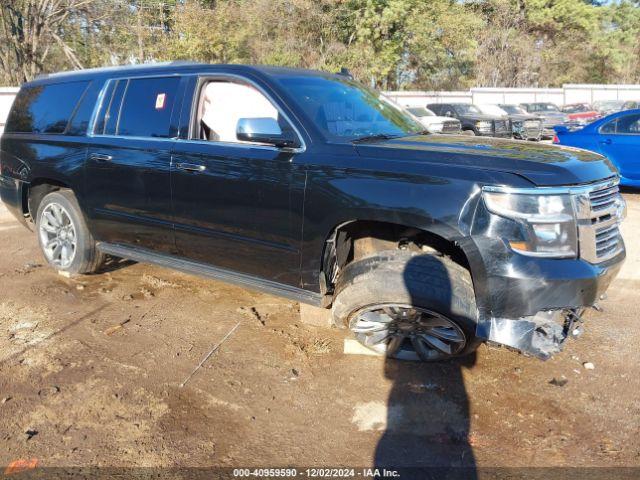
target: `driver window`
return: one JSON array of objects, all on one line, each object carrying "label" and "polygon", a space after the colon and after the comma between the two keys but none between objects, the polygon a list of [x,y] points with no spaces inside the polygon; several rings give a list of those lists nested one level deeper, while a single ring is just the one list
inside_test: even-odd
[{"label": "driver window", "polygon": [[236,135],[238,122],[241,118],[272,118],[282,124],[283,120],[279,118],[279,112],[261,92],[249,85],[226,81],[210,81],[201,90],[199,105],[198,126],[198,139],[213,141],[239,143],[252,143],[238,140]]}]

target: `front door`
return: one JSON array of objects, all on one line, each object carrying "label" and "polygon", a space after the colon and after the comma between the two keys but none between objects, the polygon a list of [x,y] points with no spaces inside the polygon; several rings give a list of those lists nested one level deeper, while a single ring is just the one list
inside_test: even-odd
[{"label": "front door", "polygon": [[199,81],[194,90],[196,97],[189,138],[178,140],[172,149],[172,184],[177,250],[181,256],[225,269],[299,287],[300,249],[305,170],[297,164],[303,148],[284,148],[238,140],[236,132],[240,118],[274,118],[283,128],[292,128],[281,112],[265,94],[253,85],[218,79],[214,81]]},{"label": "front door", "polygon": [[97,240],[163,251],[175,251],[171,212],[171,194],[170,173],[172,136],[171,119],[174,106],[179,109],[177,100],[182,80],[176,76],[171,77],[118,79],[110,81],[106,88],[101,108],[89,142],[85,171],[85,194],[89,221]]}]

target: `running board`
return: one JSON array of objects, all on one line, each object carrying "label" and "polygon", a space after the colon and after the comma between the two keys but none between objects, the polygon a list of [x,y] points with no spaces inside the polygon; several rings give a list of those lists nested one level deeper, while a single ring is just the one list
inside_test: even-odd
[{"label": "running board", "polygon": [[143,263],[149,263],[179,271],[225,282],[275,295],[299,302],[317,306],[321,305],[322,295],[291,286],[245,274],[239,273],[186,259],[143,249],[117,244],[98,242],[97,247],[100,251],[106,254]]}]

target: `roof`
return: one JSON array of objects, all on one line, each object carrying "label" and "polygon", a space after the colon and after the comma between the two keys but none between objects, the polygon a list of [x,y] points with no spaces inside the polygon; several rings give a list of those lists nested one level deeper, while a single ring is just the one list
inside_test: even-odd
[{"label": "roof", "polygon": [[214,71],[221,70],[241,73],[258,72],[271,76],[286,76],[291,75],[302,76],[335,75],[328,72],[284,67],[260,65],[226,64],[206,64],[188,61],[172,61],[174,62],[152,63],[134,65],[114,66],[80,70],[68,71],[42,75],[29,83],[52,83],[60,79],[71,81],[88,79],[113,75],[133,75],[178,72],[183,72],[191,70],[206,71]]}]

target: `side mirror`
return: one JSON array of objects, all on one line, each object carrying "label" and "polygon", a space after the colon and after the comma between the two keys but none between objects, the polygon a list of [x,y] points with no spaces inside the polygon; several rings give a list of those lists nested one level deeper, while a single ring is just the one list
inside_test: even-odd
[{"label": "side mirror", "polygon": [[292,132],[283,132],[278,123],[274,118],[268,117],[259,117],[257,118],[240,118],[237,123],[236,134],[237,139],[241,141],[245,141],[269,144],[279,147],[297,147],[297,140]]}]

